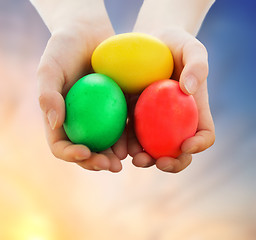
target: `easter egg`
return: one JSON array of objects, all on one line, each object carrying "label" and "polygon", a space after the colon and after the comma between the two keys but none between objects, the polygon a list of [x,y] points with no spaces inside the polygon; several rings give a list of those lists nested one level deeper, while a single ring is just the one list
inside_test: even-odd
[{"label": "easter egg", "polygon": [[92,55],[91,62],[95,72],[104,74],[112,78],[122,89],[125,93],[139,93],[150,84],[157,80],[170,78],[173,71],[173,57],[168,47],[162,42],[153,36],[141,33],[125,33],[110,37],[97,46]]},{"label": "easter egg", "polygon": [[76,82],[69,91],[65,99],[66,113],[65,120],[63,126],[68,137],[73,143],[86,145],[91,151],[96,152],[102,151],[112,146],[120,137],[126,125],[127,113],[127,106],[125,97],[119,86],[110,78],[102,74],[94,73],[83,77]]},{"label": "easter egg", "polygon": [[149,86],[143,91],[138,100],[135,107],[134,117],[135,125],[135,131],[137,138],[144,150],[148,153],[155,159],[165,156],[176,158],[181,154],[181,146],[182,142],[196,133],[198,122],[198,110],[193,96],[184,94],[180,88],[178,82],[173,80],[168,79],[166,80],[162,80],[155,82]]}]

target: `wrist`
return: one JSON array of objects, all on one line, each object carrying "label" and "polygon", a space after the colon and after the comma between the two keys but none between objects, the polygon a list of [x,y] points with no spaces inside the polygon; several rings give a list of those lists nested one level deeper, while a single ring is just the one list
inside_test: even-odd
[{"label": "wrist", "polygon": [[135,31],[143,31],[143,30],[148,32],[152,29],[163,28],[173,28],[177,27],[186,31],[194,35],[196,35],[207,13],[211,6],[214,2],[214,0],[161,0],[157,1],[153,0],[145,0],[142,6],[135,25]]},{"label": "wrist", "polygon": [[89,28],[93,29],[95,25],[98,29],[100,24],[105,25],[111,24],[107,14],[103,0],[78,0],[74,1],[64,0],[30,0],[31,2],[39,13],[43,20],[46,25],[51,33],[65,29],[79,28],[83,27],[89,29]]},{"label": "wrist", "polygon": [[86,44],[90,52],[102,41],[108,37],[112,36],[114,33],[110,20],[107,14],[103,0],[78,0],[74,1],[62,0],[30,0],[31,2],[39,13],[50,32],[53,37],[57,37],[61,35],[62,37],[67,39],[74,40],[82,45]]}]

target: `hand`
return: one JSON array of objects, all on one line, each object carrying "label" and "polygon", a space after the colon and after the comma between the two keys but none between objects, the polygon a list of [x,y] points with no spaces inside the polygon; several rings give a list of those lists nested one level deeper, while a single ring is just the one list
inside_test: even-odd
[{"label": "hand", "polygon": [[90,61],[92,52],[100,42],[114,34],[110,21],[106,13],[97,8],[94,15],[93,9],[83,16],[75,17],[71,14],[68,22],[64,15],[61,19],[65,19],[65,24],[57,21],[56,28],[51,18],[44,22],[49,23],[52,35],[47,45],[39,65],[38,70],[39,90],[40,94],[39,101],[43,114],[47,140],[52,153],[58,158],[62,159],[69,162],[74,162],[85,169],[92,170],[108,170],[112,172],[118,172],[122,169],[121,160],[127,156],[126,133],[124,132],[122,136],[114,146],[100,153],[92,153],[86,146],[78,144],[72,144],[67,137],[62,126],[65,119],[65,105],[64,98],[68,91],[78,79],[92,71]]},{"label": "hand", "polygon": [[193,36],[180,28],[172,28],[168,29],[163,29],[162,31],[150,33],[163,41],[170,49],[174,58],[174,72],[171,78],[179,81],[182,91],[187,94],[193,94],[198,107],[199,119],[196,135],[184,141],[181,147],[182,154],[175,159],[170,157],[162,157],[158,159],[153,159],[150,155],[143,151],[143,149],[139,143],[134,132],[133,119],[134,106],[135,106],[138,96],[130,96],[130,99],[128,103],[129,112],[128,131],[128,152],[133,158],[133,164],[138,167],[148,167],[155,164],[159,169],[163,171],[176,173],[186,168],[192,162],[192,155],[190,154],[201,152],[208,148],[214,143],[215,135],[214,125],[211,114],[208,99],[207,83],[206,81],[208,73],[208,60],[206,48]]}]

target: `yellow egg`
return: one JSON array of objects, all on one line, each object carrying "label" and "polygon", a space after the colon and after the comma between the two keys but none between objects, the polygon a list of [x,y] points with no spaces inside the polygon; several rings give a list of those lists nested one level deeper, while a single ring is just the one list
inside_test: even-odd
[{"label": "yellow egg", "polygon": [[170,78],[173,71],[173,57],[168,47],[162,42],[156,38],[146,34],[138,33],[125,33],[110,37],[104,41],[94,50],[91,61],[92,61],[92,66],[95,72],[105,74],[117,82],[124,92],[129,93],[139,93],[147,86],[155,81]]}]

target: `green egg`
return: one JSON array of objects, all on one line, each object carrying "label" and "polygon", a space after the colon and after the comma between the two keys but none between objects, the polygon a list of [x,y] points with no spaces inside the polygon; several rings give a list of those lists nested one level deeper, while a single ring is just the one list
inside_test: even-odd
[{"label": "green egg", "polygon": [[127,106],[125,96],[120,88],[112,79],[105,75],[96,73],[92,73],[83,77],[76,82],[69,91],[65,99],[66,111],[66,115],[64,123],[64,129],[69,139],[75,144],[83,144],[90,148],[91,151],[96,152],[102,151],[112,146],[120,137],[125,128],[127,116]]}]

